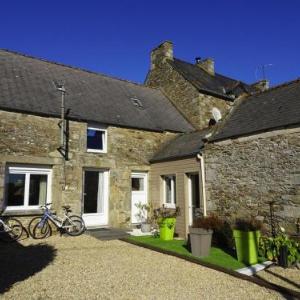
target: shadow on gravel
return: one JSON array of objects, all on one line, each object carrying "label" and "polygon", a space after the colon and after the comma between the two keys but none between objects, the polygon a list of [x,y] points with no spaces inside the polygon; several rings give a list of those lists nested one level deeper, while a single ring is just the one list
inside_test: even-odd
[{"label": "shadow on gravel", "polygon": [[23,246],[17,242],[11,243],[6,243],[0,242],[0,295],[8,291],[16,282],[20,282],[35,274],[43,269],[53,261],[56,255],[56,249],[53,247],[46,244],[33,245],[27,246]]}]

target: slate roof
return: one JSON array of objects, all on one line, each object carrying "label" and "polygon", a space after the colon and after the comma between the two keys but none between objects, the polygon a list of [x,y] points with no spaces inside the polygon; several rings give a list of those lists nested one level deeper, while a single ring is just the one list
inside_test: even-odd
[{"label": "slate roof", "polygon": [[[0,109],[27,112],[41,115],[54,116],[60,116],[60,94],[56,89],[54,82],[64,82],[66,90],[66,109],[70,108],[69,118],[78,120],[123,126],[158,131],[165,131],[185,132],[190,131],[194,129],[175,108],[167,98],[158,90],[147,87],[123,80],[113,78],[92,72],[31,57],[21,54],[6,50],[0,50]],[[142,107],[134,104],[132,98],[137,98]]]},{"label": "slate roof", "polygon": [[154,156],[150,161],[151,163],[170,160],[176,159],[193,156],[200,152],[200,150],[204,145],[203,139],[207,133],[208,135],[209,129],[205,129],[201,131],[197,131],[189,133],[179,135],[161,148]]},{"label": "slate roof", "polygon": [[207,93],[225,99],[232,100],[235,98],[229,95],[238,96],[245,92],[249,93],[257,91],[256,89],[249,85],[243,82],[236,80],[230,78],[217,73],[213,76],[208,73],[199,67],[193,64],[175,58],[172,60],[167,60],[170,65],[180,73],[183,77],[197,88],[201,92]]},{"label": "slate roof", "polygon": [[224,124],[211,140],[212,141],[252,134],[254,133],[282,127],[300,124],[300,79],[299,79],[275,87],[261,93],[247,97],[231,112]]}]

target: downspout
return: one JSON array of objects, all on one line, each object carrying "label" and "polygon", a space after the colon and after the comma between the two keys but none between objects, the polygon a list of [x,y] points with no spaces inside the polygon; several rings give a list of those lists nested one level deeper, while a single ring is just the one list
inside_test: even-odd
[{"label": "downspout", "polygon": [[206,197],[205,179],[205,169],[204,158],[202,153],[198,153],[197,156],[197,157],[200,161],[201,175],[202,191],[203,207],[203,215],[206,216],[207,216],[207,212]]}]

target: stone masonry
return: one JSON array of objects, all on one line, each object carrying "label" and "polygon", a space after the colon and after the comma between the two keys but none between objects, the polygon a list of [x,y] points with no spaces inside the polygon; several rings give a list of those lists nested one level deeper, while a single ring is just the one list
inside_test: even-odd
[{"label": "stone masonry", "polygon": [[217,212],[233,221],[238,217],[247,217],[251,216],[263,219],[267,224],[269,221],[269,202],[273,200],[276,201],[275,210],[281,225],[287,228],[288,232],[295,233],[296,228],[295,222],[300,216],[300,128],[296,129],[289,129],[221,142],[206,145],[205,150],[207,200],[208,210]]},{"label": "stone masonry", "polygon": [[68,204],[72,206],[74,213],[81,213],[82,203],[82,180],[84,168],[102,168],[110,170],[109,203],[109,226],[128,227],[130,223],[131,209],[131,187],[130,180],[132,171],[149,171],[150,167],[149,160],[160,145],[176,135],[172,133],[155,132],[133,129],[122,128],[111,126],[107,127],[108,141],[107,153],[99,154],[86,152],[86,137],[87,123],[70,121],[69,126],[69,161],[64,162],[57,149],[60,143],[60,131],[58,127],[58,119],[4,111],[0,111],[0,202],[4,200],[6,166],[11,164],[40,165],[52,166],[53,175],[52,180],[52,208],[60,213],[62,204]]},{"label": "stone masonry", "polygon": [[167,60],[173,60],[173,45],[169,42],[165,42],[157,48],[152,51],[151,56],[151,69],[147,77],[146,82],[148,86],[161,89],[168,97],[175,106],[196,129],[202,129],[208,127],[210,119],[212,119],[212,107],[218,108],[223,116],[225,116],[230,108],[231,108],[232,102],[219,98],[201,93],[189,82],[168,63]]}]

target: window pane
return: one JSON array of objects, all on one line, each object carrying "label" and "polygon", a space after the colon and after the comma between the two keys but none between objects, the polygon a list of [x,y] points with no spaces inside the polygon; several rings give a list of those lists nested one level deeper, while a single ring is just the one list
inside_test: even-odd
[{"label": "window pane", "polygon": [[30,177],[29,197],[29,206],[33,206],[42,205],[46,203],[47,191],[47,175],[41,175],[31,174]]},{"label": "window pane", "polygon": [[171,195],[172,191],[171,183],[171,179],[170,177],[166,177],[165,179],[166,195],[166,203],[172,203],[172,199]]},{"label": "window pane", "polygon": [[85,192],[84,199],[84,213],[96,213],[98,212],[97,207],[98,209],[98,192],[99,176],[99,172],[95,171],[85,171],[84,186],[84,194]]},{"label": "window pane", "polygon": [[105,132],[103,131],[88,129],[87,132],[87,149],[102,150],[104,149],[103,144],[104,140],[104,136]]},{"label": "window pane", "polygon": [[144,191],[144,178],[131,178],[132,187],[132,191]]},{"label": "window pane", "polygon": [[24,205],[24,200],[25,180],[25,174],[9,174],[8,181],[7,186],[8,184],[7,191],[8,194],[7,199],[7,206],[20,206]]}]

